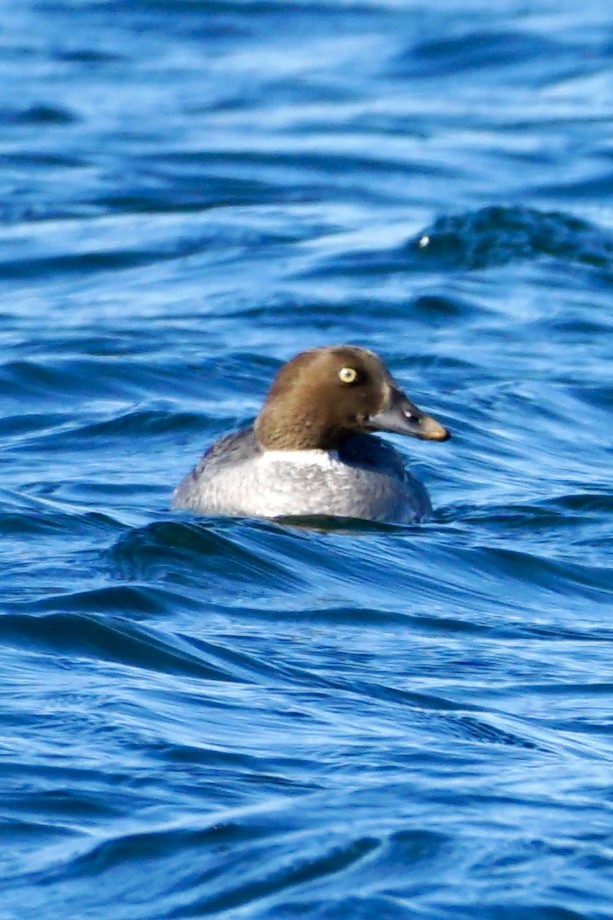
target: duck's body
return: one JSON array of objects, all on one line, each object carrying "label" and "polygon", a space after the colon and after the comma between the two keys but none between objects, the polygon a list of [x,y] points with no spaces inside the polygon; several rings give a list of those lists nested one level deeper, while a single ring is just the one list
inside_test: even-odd
[{"label": "duck's body", "polygon": [[425,487],[405,470],[399,452],[374,436],[357,434],[345,441],[337,451],[318,449],[287,451],[265,451],[258,444],[252,427],[224,437],[214,444],[194,470],[181,482],[174,495],[173,506],[213,515],[246,516],[252,517],[331,516],[400,523],[415,521],[430,512],[431,506]]},{"label": "duck's body", "polygon": [[350,346],[337,346],[303,353],[281,368],[254,426],[224,437],[214,443],[194,470],[180,483],[173,496],[173,507],[188,509],[201,514],[272,518],[296,516],[330,516],[403,523],[419,520],[432,509],[424,486],[405,470],[402,457],[392,446],[366,432],[372,430],[396,431],[424,439],[445,440],[450,435],[439,423],[416,408],[397,387],[376,354]]}]

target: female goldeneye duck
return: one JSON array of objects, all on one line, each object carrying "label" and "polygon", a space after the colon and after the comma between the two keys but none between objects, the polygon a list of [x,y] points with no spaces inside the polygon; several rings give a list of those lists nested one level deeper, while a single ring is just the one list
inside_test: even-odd
[{"label": "female goldeneye duck", "polygon": [[415,406],[400,389],[376,353],[358,347],[342,345],[313,349],[299,354],[281,368],[252,427],[224,436],[210,447],[194,470],[185,477],[173,494],[173,507],[191,510],[200,514],[269,518],[301,516],[334,516],[384,522],[413,522],[432,511],[426,488],[405,469],[401,455],[390,445],[369,433],[373,431],[393,432],[426,440],[445,441],[451,436],[445,427]]}]

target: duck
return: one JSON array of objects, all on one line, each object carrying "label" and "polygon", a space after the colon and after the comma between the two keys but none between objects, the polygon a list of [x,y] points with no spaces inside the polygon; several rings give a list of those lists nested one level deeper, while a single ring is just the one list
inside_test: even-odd
[{"label": "duck", "polygon": [[447,441],[451,435],[445,426],[413,404],[389,372],[381,358],[371,350],[352,345],[333,345],[303,351],[281,367],[253,424],[224,436],[211,445],[194,469],[179,483],[172,496],[172,507],[201,515],[267,519],[318,517],[350,518],[383,523],[414,523],[429,515],[433,508],[425,486],[406,469],[402,456],[390,443],[376,436],[373,432],[387,432],[432,441]]}]

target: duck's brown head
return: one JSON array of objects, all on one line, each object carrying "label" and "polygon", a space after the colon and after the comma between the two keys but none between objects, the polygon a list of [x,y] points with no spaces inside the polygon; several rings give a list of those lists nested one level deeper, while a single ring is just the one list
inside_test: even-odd
[{"label": "duck's brown head", "polygon": [[270,389],[263,407],[255,422],[255,434],[260,445],[267,450],[335,449],[352,434],[371,431],[385,431],[408,435],[422,439],[444,441],[451,436],[445,427],[416,407],[397,385],[378,356],[371,351],[354,346],[340,345],[309,350],[298,355],[280,369]]}]

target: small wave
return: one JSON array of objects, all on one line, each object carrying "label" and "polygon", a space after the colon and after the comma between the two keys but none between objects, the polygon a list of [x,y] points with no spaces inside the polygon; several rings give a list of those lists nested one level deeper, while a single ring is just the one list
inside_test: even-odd
[{"label": "small wave", "polygon": [[4,123],[42,125],[56,125],[71,124],[79,120],[75,113],[64,107],[52,105],[39,104],[23,109],[10,110],[4,108],[0,110],[0,117]]},{"label": "small wave", "polygon": [[551,81],[577,68],[576,51],[571,45],[556,40],[553,36],[524,30],[499,28],[495,29],[462,29],[460,33],[418,41],[396,58],[392,72],[404,79],[421,80],[436,79],[440,81],[450,78],[457,82],[460,77],[464,81],[486,78],[489,83],[504,82],[534,82],[537,75],[542,75],[542,79]]},{"label": "small wave", "polygon": [[[375,250],[361,249],[340,251],[308,267],[308,276],[312,278],[334,275],[386,275],[408,272],[428,272],[471,271],[499,267],[515,262],[535,260],[544,257],[585,265],[605,273],[607,278],[613,270],[613,238],[605,231],[575,216],[559,212],[546,212],[526,207],[493,205],[474,211],[441,216],[431,225],[398,246]],[[462,304],[451,299],[430,296],[422,301],[421,310],[427,314],[441,312],[453,315],[461,310]]]},{"label": "small wave", "polygon": [[[232,681],[236,679],[226,669],[204,659],[202,652],[190,647],[188,642],[175,637],[172,641],[167,634],[162,638],[155,633],[118,618],[101,620],[92,615],[68,613],[57,613],[38,617],[8,614],[0,619],[0,635],[4,643],[26,648],[46,651],[65,656],[117,662],[127,666],[212,680]],[[130,589],[120,588],[120,592],[126,601],[134,595]]]},{"label": "small wave", "polygon": [[441,269],[462,269],[473,270],[503,265],[513,261],[528,260],[546,256],[609,270],[613,269],[613,239],[603,231],[579,218],[559,212],[548,212],[522,207],[491,206],[457,215],[443,216],[407,244],[405,251],[409,259],[417,259],[415,265],[436,266]]},{"label": "small wave", "polygon": [[303,584],[302,578],[295,570],[275,559],[262,548],[250,548],[241,538],[241,527],[228,534],[222,533],[223,523],[215,529],[204,522],[154,522],[131,531],[121,537],[111,552],[112,562],[125,577],[152,578],[186,566],[197,574],[235,587],[246,582],[267,585],[276,592]]}]

